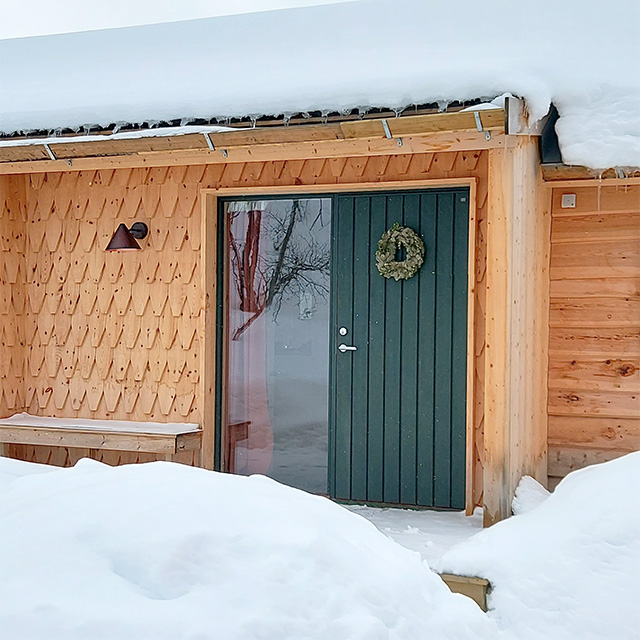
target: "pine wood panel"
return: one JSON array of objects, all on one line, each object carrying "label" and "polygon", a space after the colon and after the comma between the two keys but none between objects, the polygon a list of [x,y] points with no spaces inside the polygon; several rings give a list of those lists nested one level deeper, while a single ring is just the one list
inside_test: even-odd
[{"label": "pine wood panel", "polygon": [[634,451],[640,448],[640,418],[617,418],[583,417],[549,416],[549,446],[562,447],[574,447],[578,445],[585,448],[618,450],[622,452]]},{"label": "pine wood panel", "polygon": [[582,389],[593,390],[621,390],[633,392],[640,392],[640,357],[636,355],[625,357],[611,358],[604,355],[586,354],[577,355],[572,352],[551,352],[549,363],[549,383],[551,387],[572,389],[579,385]]},{"label": "pine wood panel", "polygon": [[549,393],[549,415],[557,415],[620,417],[634,418],[640,415],[640,394],[634,391],[627,392],[623,391],[599,390],[595,391],[578,389],[576,384],[576,389],[570,390],[565,388],[557,389],[550,386]]},{"label": "pine wood panel", "polygon": [[[626,357],[631,354],[636,354],[640,352],[640,329],[633,327],[595,327],[550,327],[550,353],[555,350],[570,351],[577,354],[584,353],[602,354],[609,357]],[[588,325],[588,319],[584,322]]]},{"label": "pine wood panel", "polygon": [[578,297],[569,297],[565,298],[552,298],[550,305],[550,327],[581,327],[585,325],[585,319],[588,319],[589,326],[596,328],[609,326],[618,327],[633,327],[640,326],[640,298],[626,297],[622,298]]},{"label": "pine wood panel", "polygon": [[577,278],[569,280],[553,280],[550,284],[550,295],[554,298],[591,298],[595,297],[604,298],[632,298],[636,299],[640,298],[640,280],[632,278],[619,278],[587,279]]},{"label": "pine wood panel", "polygon": [[558,215],[554,221],[554,242],[575,242],[599,240],[628,240],[632,238],[640,239],[640,222],[635,211],[613,212],[597,212],[579,215]]},{"label": "pine wood panel", "polygon": [[599,278],[634,277],[640,268],[640,243],[635,239],[628,240],[610,240],[594,241],[587,243],[552,243],[551,256],[551,280],[560,279]]},{"label": "pine wood panel", "polygon": [[23,284],[26,277],[26,268],[25,249],[26,245],[25,230],[27,215],[27,208],[25,200],[25,182],[23,177],[10,178],[4,176],[0,178],[0,417],[6,417],[25,408],[25,365],[24,344],[26,340],[24,320],[28,308]]},{"label": "pine wood panel", "polygon": [[[473,402],[473,504],[482,505],[484,402],[484,321],[486,268],[487,154],[481,151],[323,158],[149,168],[108,169],[2,177],[0,202],[4,202],[3,220],[22,212],[16,219],[15,238],[3,238],[0,289],[3,305],[0,351],[0,373],[18,384],[3,384],[0,409],[5,416],[24,409],[38,415],[136,420],[202,422],[203,412],[214,409],[204,404],[201,355],[210,343],[205,341],[203,275],[201,270],[203,225],[199,189],[325,185],[328,194],[334,185],[364,182],[408,181],[466,177],[477,178],[475,296],[476,309]],[[120,221],[130,224],[139,219],[148,223],[151,233],[140,253],[107,254],[103,250]],[[9,455],[54,464],[71,464],[77,457],[77,449],[8,445]],[[151,454],[88,450],[84,453],[111,464],[155,459]],[[185,452],[178,457],[195,464],[195,457]],[[27,345],[24,354],[18,342]]]},{"label": "pine wood panel", "polygon": [[[549,475],[556,481],[570,470],[609,459],[640,448],[640,185],[566,186],[553,189],[552,253],[550,293],[549,434]],[[576,194],[576,209],[561,209],[561,196],[566,193]]]},{"label": "pine wood panel", "polygon": [[551,486],[554,488],[558,481],[572,471],[594,464],[606,462],[619,457],[628,452],[619,450],[607,449],[597,449],[574,447],[563,447],[549,446],[549,461],[548,465],[550,478],[552,478]]}]

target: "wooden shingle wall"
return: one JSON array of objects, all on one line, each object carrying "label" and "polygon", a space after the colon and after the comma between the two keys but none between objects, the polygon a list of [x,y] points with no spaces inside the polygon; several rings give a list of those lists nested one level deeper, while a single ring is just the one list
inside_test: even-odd
[{"label": "wooden shingle wall", "polygon": [[[552,202],[552,242],[550,278],[549,399],[549,478],[552,487],[571,470],[611,459],[640,448],[640,185],[554,188]],[[562,207],[562,195],[575,195],[575,208]]]},{"label": "wooden shingle wall", "polygon": [[[486,251],[487,152],[473,151],[385,156],[223,164],[183,167],[86,171],[3,177],[0,201],[8,202],[22,184],[22,217],[15,223],[27,233],[24,245],[3,242],[1,267],[3,299],[7,297],[7,277],[15,279],[15,263],[25,262],[14,287],[18,302],[2,309],[24,327],[25,359],[16,344],[2,346],[2,370],[20,381],[15,369],[24,361],[24,408],[35,415],[183,422],[201,422],[202,411],[213,411],[213,407],[204,407],[199,394],[204,332],[202,274],[200,270],[202,214],[198,195],[201,188],[303,185],[327,185],[327,194],[336,183],[406,181],[409,189],[413,180],[471,177],[477,178],[475,374],[474,379],[474,504],[482,504],[484,331]],[[67,464],[86,454],[112,463],[147,459],[143,455],[90,451],[63,451],[42,447],[23,447],[9,446],[10,454],[27,459]],[[151,237],[142,241],[143,251],[118,254],[103,251],[119,222],[130,224],[138,220],[148,223]],[[23,409],[19,402],[11,409],[3,398],[1,407],[5,415]]]}]

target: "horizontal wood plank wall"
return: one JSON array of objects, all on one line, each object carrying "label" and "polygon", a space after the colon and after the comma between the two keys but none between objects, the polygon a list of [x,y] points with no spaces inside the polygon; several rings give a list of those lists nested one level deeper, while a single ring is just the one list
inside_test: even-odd
[{"label": "horizontal wood plank wall", "polygon": [[[36,415],[139,420],[201,422],[202,412],[214,410],[201,404],[199,385],[204,327],[202,279],[200,274],[201,228],[199,190],[203,188],[305,185],[327,185],[327,192],[340,183],[406,181],[409,189],[413,180],[471,177],[477,178],[475,374],[474,391],[474,504],[482,504],[484,392],[484,326],[486,255],[487,154],[481,151],[222,164],[181,167],[85,171],[4,177],[6,193],[22,180],[26,190],[26,268],[20,283],[23,290],[26,353],[24,406]],[[151,232],[142,252],[109,255],[103,251],[118,223],[148,222]],[[77,452],[12,445],[10,454],[28,459],[68,464],[77,458]],[[88,451],[90,455],[111,463],[143,460],[142,454]],[[20,362],[16,347],[11,347],[11,359]]]},{"label": "horizontal wood plank wall", "polygon": [[[640,185],[594,186],[553,188],[552,201],[552,247],[550,277],[549,396],[549,480],[552,487],[571,470],[608,460],[640,448]],[[562,195],[576,194],[576,208],[562,208]]]},{"label": "horizontal wood plank wall", "polygon": [[23,320],[26,310],[25,290],[23,284],[26,277],[26,262],[25,258],[26,238],[25,232],[27,213],[24,176],[12,178],[1,176],[0,181],[0,380],[0,417],[6,417],[23,410],[25,405],[25,360],[23,346],[26,340]]}]

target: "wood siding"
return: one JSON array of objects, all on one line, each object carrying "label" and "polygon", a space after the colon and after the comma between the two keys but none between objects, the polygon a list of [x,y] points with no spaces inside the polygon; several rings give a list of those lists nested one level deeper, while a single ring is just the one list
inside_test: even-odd
[{"label": "wood siding", "polygon": [[[482,504],[484,393],[484,329],[486,252],[487,153],[482,151],[219,164],[164,168],[141,168],[4,176],[0,177],[0,205],[2,227],[1,280],[3,338],[0,347],[0,413],[5,416],[25,409],[37,415],[138,420],[202,422],[203,413],[214,409],[203,405],[200,388],[204,336],[204,298],[200,265],[203,208],[198,204],[200,188],[324,185],[330,194],[333,185],[363,182],[410,181],[466,177],[476,177],[475,340],[474,397],[473,504]],[[119,222],[147,221],[151,231],[140,254],[108,254],[103,251]],[[9,446],[10,454],[32,460],[69,464],[79,457],[78,451]],[[149,459],[142,454],[116,454],[93,451],[91,455],[112,463]]]},{"label": "wood siding", "polygon": [[[549,479],[552,486],[573,469],[608,460],[640,448],[640,185],[554,187],[552,195],[552,244],[550,273],[549,354]],[[576,208],[561,208],[564,194],[576,194]]]}]

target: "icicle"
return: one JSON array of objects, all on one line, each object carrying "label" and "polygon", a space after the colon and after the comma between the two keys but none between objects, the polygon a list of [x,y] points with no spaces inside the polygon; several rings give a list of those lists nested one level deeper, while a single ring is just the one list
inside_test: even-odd
[{"label": "icicle", "polygon": [[622,167],[614,167],[614,170],[617,178],[622,179],[627,178],[627,174],[626,170]]},{"label": "icicle", "polygon": [[603,170],[599,170],[597,180],[598,178],[597,197],[597,211],[600,211],[601,207],[601,194],[603,175],[604,171]]},{"label": "icicle", "polygon": [[446,111],[450,103],[448,100],[441,100],[437,101],[438,108],[438,112],[442,113]]},{"label": "icicle", "polygon": [[186,118],[182,118],[180,122],[180,126],[183,127],[185,126],[194,120],[193,118],[187,117]]},{"label": "icicle", "polygon": [[392,109],[395,115],[395,117],[400,117],[404,110],[404,108],[397,107]]},{"label": "icicle", "polygon": [[291,114],[290,113],[287,113],[283,114],[283,125],[285,126],[289,126],[291,118]]}]

